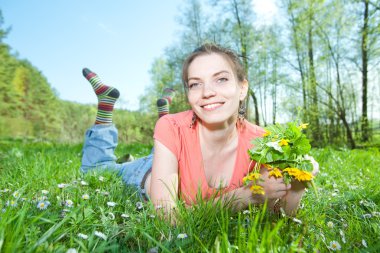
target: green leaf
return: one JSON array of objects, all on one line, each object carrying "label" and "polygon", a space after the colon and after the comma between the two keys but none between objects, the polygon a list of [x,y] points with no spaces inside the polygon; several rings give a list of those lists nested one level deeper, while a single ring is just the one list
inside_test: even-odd
[{"label": "green leaf", "polygon": [[266,146],[270,147],[276,150],[277,151],[281,152],[282,153],[283,151],[281,147],[277,141],[275,142],[270,142],[266,143]]},{"label": "green leaf", "polygon": [[295,141],[293,145],[295,153],[299,155],[305,155],[310,151],[311,147],[309,140],[304,136],[302,136],[302,137]]}]

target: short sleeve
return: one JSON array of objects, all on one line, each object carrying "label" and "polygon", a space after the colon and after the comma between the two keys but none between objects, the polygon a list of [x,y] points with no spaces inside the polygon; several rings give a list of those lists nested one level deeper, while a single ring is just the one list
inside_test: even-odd
[{"label": "short sleeve", "polygon": [[178,127],[175,123],[174,119],[171,118],[169,114],[165,116],[160,118],[156,123],[154,131],[154,139],[158,141],[168,148],[179,160],[179,144],[180,140],[179,135],[179,131]]}]

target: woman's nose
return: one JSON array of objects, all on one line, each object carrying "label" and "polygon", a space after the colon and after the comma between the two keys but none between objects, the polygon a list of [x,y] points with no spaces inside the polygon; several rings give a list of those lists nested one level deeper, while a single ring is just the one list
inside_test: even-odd
[{"label": "woman's nose", "polygon": [[203,88],[202,90],[202,94],[204,98],[209,98],[207,97],[215,96],[216,94],[215,88],[213,84],[212,86],[212,83],[205,83],[202,88]]}]

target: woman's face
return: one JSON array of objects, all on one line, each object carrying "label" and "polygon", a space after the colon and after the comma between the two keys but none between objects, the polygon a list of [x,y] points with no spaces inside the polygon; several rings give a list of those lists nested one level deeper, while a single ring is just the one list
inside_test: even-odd
[{"label": "woman's face", "polygon": [[217,126],[236,122],[239,103],[247,95],[248,85],[247,80],[239,84],[239,83],[231,65],[223,56],[215,53],[197,56],[188,67],[188,99],[191,106],[196,115],[201,119],[203,124],[213,125]]}]

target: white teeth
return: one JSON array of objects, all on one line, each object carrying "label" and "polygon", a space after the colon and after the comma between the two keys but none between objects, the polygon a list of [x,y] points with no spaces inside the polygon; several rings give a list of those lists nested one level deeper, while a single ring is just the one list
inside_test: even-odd
[{"label": "white teeth", "polygon": [[214,104],[209,104],[204,106],[205,109],[213,109],[221,105],[220,103],[216,103]]}]

